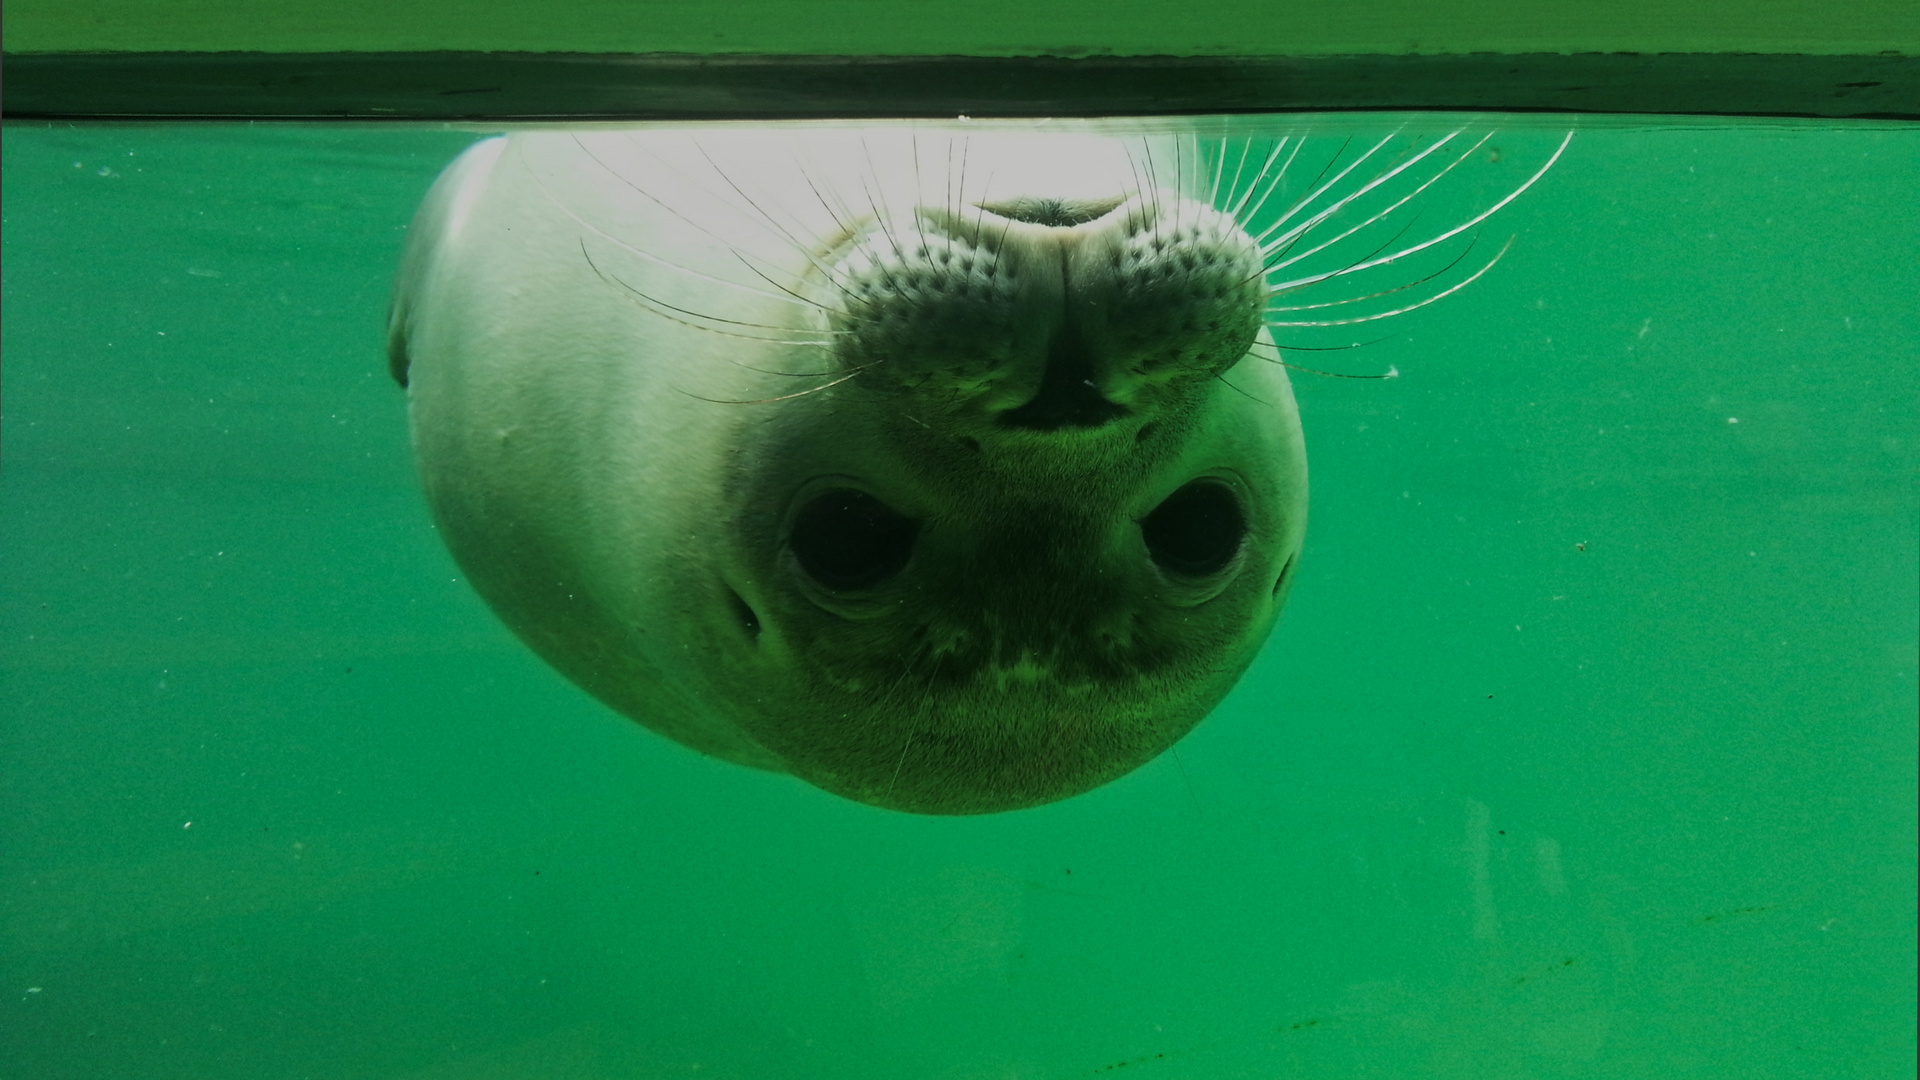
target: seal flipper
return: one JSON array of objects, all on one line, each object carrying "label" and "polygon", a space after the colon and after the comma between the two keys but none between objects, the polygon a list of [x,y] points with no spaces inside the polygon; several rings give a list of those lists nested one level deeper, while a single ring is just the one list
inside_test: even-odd
[{"label": "seal flipper", "polygon": [[458,231],[506,145],[505,137],[496,137],[479,142],[465,151],[440,174],[412,220],[390,303],[387,327],[387,352],[390,373],[400,387],[407,388],[410,365],[409,336],[415,299],[433,270],[444,243]]}]

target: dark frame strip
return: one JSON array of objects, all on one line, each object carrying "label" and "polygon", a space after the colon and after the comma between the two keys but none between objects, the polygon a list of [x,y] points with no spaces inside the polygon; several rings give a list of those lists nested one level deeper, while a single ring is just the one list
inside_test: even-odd
[{"label": "dark frame strip", "polygon": [[438,121],[853,118],[1145,115],[1363,110],[1534,111],[1920,120],[1920,57],[1759,54],[1476,54],[1441,56],[1052,58],[622,55],[430,52],[313,54],[221,53],[16,54],[5,57],[4,114],[13,119],[396,119]]}]

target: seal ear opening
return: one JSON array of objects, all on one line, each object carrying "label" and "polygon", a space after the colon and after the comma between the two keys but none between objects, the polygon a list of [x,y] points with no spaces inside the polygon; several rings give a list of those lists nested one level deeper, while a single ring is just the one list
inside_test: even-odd
[{"label": "seal ear opening", "polygon": [[433,271],[441,248],[451,233],[458,230],[504,148],[507,140],[495,137],[474,144],[442,171],[413,217],[392,292],[387,320],[387,353],[389,373],[401,388],[409,387],[412,358],[409,343],[414,306]]},{"label": "seal ear opening", "polygon": [[397,331],[399,320],[395,318],[396,331],[390,332],[388,344],[388,362],[390,375],[403,390],[409,386],[408,376],[411,364],[411,357],[408,351],[404,333]]},{"label": "seal ear opening", "polygon": [[761,622],[752,608],[736,591],[729,588],[728,592],[737,620],[750,639],[757,640],[761,630]]},{"label": "seal ear opening", "polygon": [[1270,595],[1276,599],[1281,595],[1291,576],[1297,560],[1297,555],[1289,558],[1277,577]]}]

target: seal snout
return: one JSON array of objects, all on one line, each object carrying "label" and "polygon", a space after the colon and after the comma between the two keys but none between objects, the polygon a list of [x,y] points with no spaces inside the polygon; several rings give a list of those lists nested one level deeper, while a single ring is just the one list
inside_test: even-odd
[{"label": "seal snout", "polygon": [[860,375],[860,388],[919,397],[927,411],[978,431],[1046,432],[1095,429],[1162,409],[1168,398],[1238,363],[1259,331],[1267,292],[1258,247],[1230,216],[1194,199],[1159,191],[1089,199],[1024,197],[955,208],[926,206],[878,222],[853,241],[827,275],[837,295],[832,319],[838,362]]}]

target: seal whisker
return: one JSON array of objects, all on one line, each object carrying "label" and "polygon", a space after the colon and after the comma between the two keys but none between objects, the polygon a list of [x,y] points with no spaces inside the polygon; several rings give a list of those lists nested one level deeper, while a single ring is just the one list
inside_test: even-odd
[{"label": "seal whisker", "polygon": [[[1298,201],[1253,239],[1263,250],[1267,248],[1273,235],[1282,229],[1295,214],[1299,213],[1325,193],[1334,188],[1352,172],[1395,139],[1400,134],[1396,131],[1376,144]],[[1338,161],[1337,157],[1326,166],[1331,169]],[[1315,218],[1324,218],[1323,214]]]},{"label": "seal whisker", "polygon": [[[919,140],[917,130],[910,142],[913,171],[915,199],[918,203],[925,190],[925,184],[921,168]],[[917,212],[913,220],[918,240],[918,249],[923,251],[929,246],[925,230],[925,223]]]},{"label": "seal whisker", "polygon": [[[1389,237],[1377,245],[1369,252],[1350,261],[1347,265],[1353,266],[1372,258],[1389,249],[1405,235],[1418,220],[1418,214],[1401,227]],[[1262,269],[1256,276],[1269,281],[1269,299],[1275,298],[1287,292],[1315,283],[1310,281],[1287,288],[1272,285],[1270,269],[1263,265]],[[1378,218],[1363,224],[1373,224]]]},{"label": "seal whisker", "polygon": [[[904,264],[907,258],[892,230],[891,211],[885,206],[884,194],[877,198],[867,179],[878,176],[872,160],[871,149],[864,136],[861,140],[862,153],[867,162],[867,175],[860,183],[868,202],[868,217],[875,221],[876,226],[892,247],[896,257]],[[884,260],[874,260],[873,264],[894,295],[904,298],[910,294],[893,278],[891,266]],[[875,302],[862,295],[856,296],[837,275],[844,270],[844,265],[835,267],[835,272],[828,275],[844,299],[854,299],[870,308]]]},{"label": "seal whisker", "polygon": [[[1437,141],[1409,159],[1377,175],[1363,185],[1279,236],[1267,241],[1265,234],[1260,238],[1262,254],[1277,254],[1282,247],[1316,227],[1340,211],[1439,150],[1461,133],[1456,131]],[[1437,181],[1477,148],[1477,144],[1467,153],[1405,196],[1345,231],[1304,251],[1268,265],[1269,272],[1283,268],[1319,252],[1388,216]],[[1482,144],[1493,135],[1490,131],[1482,140]]]},{"label": "seal whisker", "polygon": [[[1227,175],[1226,160],[1230,148],[1223,145],[1220,151],[1219,163],[1212,175],[1207,201],[1209,206],[1220,206],[1220,188],[1222,178]],[[1243,169],[1251,144],[1251,140],[1242,140],[1239,147],[1239,158],[1234,165],[1232,177],[1229,183],[1227,199],[1231,202],[1233,193]]]},{"label": "seal whisker", "polygon": [[1276,360],[1271,361],[1291,370],[1323,377],[1362,380],[1392,380],[1400,377],[1397,367],[1390,365],[1386,372],[1373,374],[1339,373],[1315,369],[1283,360]]},{"label": "seal whisker", "polygon": [[[907,758],[908,752],[912,744],[915,728],[913,723],[903,724],[907,729],[900,754],[887,788],[887,797],[891,798]],[[935,693],[939,667],[945,655],[935,651],[932,658],[933,663],[924,680],[925,689],[922,700],[929,698]],[[915,676],[909,665],[903,665],[902,674],[887,697],[891,699],[896,691],[904,686]]]},{"label": "seal whisker", "polygon": [[[1357,224],[1320,242],[1313,231],[1372,191],[1434,152],[1460,133],[1456,131],[1409,158],[1412,147],[1404,148],[1367,183],[1318,211],[1294,227],[1277,236],[1271,236],[1271,228],[1261,235],[1270,237],[1262,244],[1264,269],[1270,281],[1275,269],[1301,261],[1343,242],[1358,233],[1386,219],[1419,192],[1418,190],[1395,203],[1368,215]],[[1372,254],[1376,255],[1390,247],[1412,225],[1410,221],[1395,236],[1383,242]],[[1290,216],[1341,179],[1337,178],[1289,211]],[[1313,243],[1311,247],[1296,253],[1295,247],[1302,242]],[[1435,177],[1427,180],[1429,186]]]},{"label": "seal whisker", "polygon": [[[1263,252],[1264,272],[1270,274],[1274,268],[1286,262],[1298,261],[1327,248],[1388,217],[1396,207],[1389,207],[1362,220],[1359,225],[1308,251],[1301,253],[1297,258],[1289,258],[1297,245],[1313,238],[1312,229],[1324,223],[1324,219],[1307,223],[1290,232],[1286,237],[1276,238],[1267,245]],[[1382,243],[1372,254],[1377,254],[1392,245],[1412,225],[1411,220],[1396,236]],[[1328,213],[1337,212],[1341,207],[1336,206]],[[1376,176],[1376,182],[1383,180],[1385,176]]]},{"label": "seal whisker", "polygon": [[[945,208],[957,224],[966,225],[969,198],[967,176],[972,163],[970,138],[949,140],[947,148],[947,201]],[[971,235],[965,239],[971,246],[978,247],[984,231],[986,194],[983,190],[983,198],[973,201],[972,212]],[[950,263],[943,263],[939,272],[942,280],[951,288],[963,284],[961,268]],[[958,160],[954,161],[957,146]],[[988,184],[993,176],[989,172]]]},{"label": "seal whisker", "polygon": [[[711,172],[733,190],[753,213],[751,220],[757,220],[770,234],[784,241],[816,268],[824,272],[830,269],[820,262],[810,246],[794,235],[792,231],[761,204],[762,200],[747,192],[724,167],[714,160],[708,148],[696,139],[688,139],[690,143],[706,162]],[[628,142],[643,149],[666,169],[690,182],[695,180],[686,172],[661,159],[659,154],[641,145],[638,139],[630,136]],[[782,286],[753,267],[735,248],[732,253],[759,276],[776,287],[816,307],[820,306]],[[762,196],[769,204],[783,210],[789,218],[794,217],[793,212],[777,200]],[[641,194],[652,197],[622,176],[622,180]],[[713,237],[724,244],[724,238]]]},{"label": "seal whisker", "polygon": [[[1306,351],[1317,352],[1334,352],[1374,346],[1392,339],[1393,334],[1384,337],[1362,342],[1354,342],[1344,345],[1320,346],[1283,345],[1276,342],[1257,340],[1252,343],[1251,349],[1269,348],[1277,353]],[[1282,362],[1276,357],[1256,356],[1256,358],[1268,362]]]},{"label": "seal whisker", "polygon": [[[1305,144],[1305,138],[1283,138],[1277,142],[1260,169],[1251,179],[1245,192],[1229,212],[1236,221],[1251,221],[1265,205],[1265,201],[1285,178]],[[1271,179],[1257,201],[1253,201],[1256,191],[1260,191],[1260,184],[1290,140],[1294,146],[1278,170],[1273,170]]]},{"label": "seal whisker", "polygon": [[[976,246],[980,245],[986,231],[985,217],[991,212],[987,207],[993,193],[995,180],[998,174],[997,168],[989,169],[980,185],[981,198],[972,201],[976,211],[974,235],[971,240]],[[1012,224],[1011,219],[1001,218],[999,242],[1003,244]]]},{"label": "seal whisker", "polygon": [[[865,303],[864,298],[857,297],[847,291],[835,275],[836,267],[822,262],[809,245],[800,240],[776,220],[713,159],[707,149],[696,141],[693,145],[707,161],[713,172],[722,178],[773,231],[822,275],[823,279],[838,291],[843,302]],[[797,301],[830,315],[834,313],[833,309],[799,293],[764,273],[737,250],[730,251],[746,270]],[[823,209],[840,225],[840,220],[831,207],[826,206],[823,199]]]},{"label": "seal whisker", "polygon": [[[1206,155],[1197,135],[1190,134],[1187,138],[1187,174],[1182,181],[1183,190],[1198,190],[1206,180],[1205,174]],[[1215,209],[1213,201],[1210,197],[1203,205],[1208,210]]]},{"label": "seal whisker", "polygon": [[[1279,148],[1284,146],[1285,142],[1268,141],[1266,154],[1249,178],[1246,164],[1254,155],[1254,139],[1249,135],[1241,140],[1239,157],[1235,164],[1223,199],[1220,195],[1217,179],[1211,204],[1224,210],[1237,221],[1239,213],[1267,172],[1271,169]],[[1224,172],[1224,155],[1220,171]],[[1241,188],[1243,181],[1246,185],[1245,190]]]},{"label": "seal whisker", "polygon": [[[742,189],[729,173],[713,160],[707,149],[696,142],[695,146],[706,159],[716,175],[726,182],[780,238],[786,240],[791,247],[805,258],[809,264],[831,279],[832,267],[822,262],[810,247],[764,209],[755,198]],[[793,295],[798,296],[759,272],[749,264],[748,268],[776,287]],[[826,310],[823,305],[807,300],[813,306]],[[773,205],[779,205],[776,200]]]},{"label": "seal whisker", "polygon": [[1510,237],[1497,254],[1484,265],[1470,276],[1440,292],[1412,304],[1388,311],[1342,320],[1304,321],[1271,321],[1266,324],[1270,327],[1326,327],[1348,325],[1394,317],[1434,303],[1466,287],[1493,267],[1511,246],[1515,238]]},{"label": "seal whisker", "polygon": [[[1275,193],[1305,146],[1306,141],[1304,135],[1297,140],[1293,151],[1253,204],[1243,215],[1236,213],[1235,219],[1250,222],[1257,219]],[[1305,187],[1310,189],[1319,185],[1329,171],[1345,154],[1352,141],[1350,136],[1322,166],[1320,171]],[[1274,224],[1280,224],[1299,211],[1313,196],[1309,195],[1298,200],[1281,213]]]},{"label": "seal whisker", "polygon": [[[803,167],[800,172],[802,180],[813,194],[821,207],[833,221],[842,236],[853,236],[856,231],[853,223],[858,219],[843,201],[836,207],[820,189],[813,175]],[[824,277],[828,285],[836,290],[842,301],[869,307],[873,302],[848,288],[843,279],[843,266],[837,265],[825,270]]]},{"label": "seal whisker", "polygon": [[[847,293],[833,275],[833,268],[821,263],[813,251],[784,228],[715,161],[706,147],[696,140],[690,140],[691,144],[707,163],[710,169],[738,194],[770,233],[785,241],[812,265],[821,271],[825,279],[840,292],[843,301],[861,301]],[[831,314],[833,310],[808,297],[801,295],[788,286],[770,276],[725,240],[694,222],[684,214],[669,207],[612,168],[582,145],[582,149],[608,172],[618,178],[637,193],[655,202],[725,246],[745,269],[797,303]],[[693,179],[683,170],[661,160],[658,154],[647,148],[640,147],[668,170],[689,182]],[[839,224],[839,218],[823,199],[822,206]],[[629,136],[628,143],[639,146],[637,139]],[[698,272],[675,267],[699,276]],[[580,137],[575,135],[575,143],[581,144]]]},{"label": "seal whisker", "polygon": [[[1279,312],[1291,312],[1322,309],[1366,301],[1415,288],[1444,276],[1463,261],[1472,250],[1472,243],[1439,269],[1425,276],[1392,288],[1358,296],[1306,304],[1277,306],[1270,301],[1265,309],[1268,313]],[[1278,299],[1280,293],[1274,293],[1274,299]]]},{"label": "seal whisker", "polygon": [[1148,153],[1146,139],[1128,141],[1125,145],[1127,167],[1132,179],[1132,186],[1123,205],[1129,207],[1129,228],[1134,227],[1131,218],[1138,217],[1143,221],[1152,213],[1154,202],[1153,186],[1150,178],[1151,166],[1145,160]]},{"label": "seal whisker", "polygon": [[[796,372],[765,368],[738,361],[728,361],[735,367],[774,377],[787,378],[823,378],[846,374],[848,369],[840,368],[824,371]],[[863,371],[875,365],[867,365],[859,369]],[[876,366],[881,361],[875,361]]]},{"label": "seal whisker", "polygon": [[909,723],[900,756],[886,790],[886,796],[890,799],[897,785],[898,778],[907,758],[908,751],[911,746],[914,732],[912,727]]},{"label": "seal whisker", "polygon": [[[1253,152],[1253,137],[1247,136],[1238,139],[1236,148],[1224,140],[1219,149],[1207,201],[1209,205],[1233,215],[1232,207],[1237,205],[1241,181],[1245,177],[1247,163]],[[1237,153],[1230,170],[1228,166],[1228,157],[1236,149]],[[1257,181],[1268,162],[1254,175]]]},{"label": "seal whisker", "polygon": [[[1383,220],[1426,190],[1469,157],[1492,136],[1491,132],[1466,152],[1403,197],[1367,218],[1351,228],[1313,247],[1287,258],[1275,258],[1268,263],[1266,269],[1269,274],[1320,252]],[[1367,259],[1377,256],[1398,241],[1414,224],[1411,220],[1391,238],[1379,245]],[[1337,276],[1350,270],[1343,270],[1330,276]],[[1275,286],[1276,292],[1285,290],[1280,286]],[[1356,260],[1356,266],[1368,260]],[[1284,254],[1276,248],[1275,256]],[[1304,283],[1311,284],[1312,280],[1302,279]]]},{"label": "seal whisker", "polygon": [[1139,208],[1129,217],[1151,215],[1156,217],[1156,195],[1152,189],[1150,152],[1147,141],[1143,138],[1135,142],[1128,143],[1126,148],[1128,165],[1133,178],[1133,196],[1139,200]]},{"label": "seal whisker", "polygon": [[[956,137],[948,142],[946,151],[947,161],[947,194],[943,207],[956,223],[964,223],[968,206],[967,172],[970,162],[967,151],[968,142],[965,138]],[[984,212],[975,207],[976,214]],[[976,235],[978,227],[977,221],[975,227]]]},{"label": "seal whisker", "polygon": [[1219,372],[1212,375],[1213,379],[1244,397],[1261,404],[1270,406],[1275,403],[1259,397],[1234,384],[1226,378],[1226,372]]},{"label": "seal whisker", "polygon": [[[945,171],[942,175],[944,193],[941,206],[950,213],[952,209],[952,172],[951,143],[949,140]],[[915,129],[914,150],[916,165],[916,176],[918,176],[921,147],[918,128]]]},{"label": "seal whisker", "polygon": [[[1252,139],[1243,140],[1240,159],[1236,164],[1226,195],[1226,206],[1221,206],[1221,200],[1217,197],[1218,185],[1216,181],[1216,197],[1211,200],[1212,204],[1223,209],[1237,221],[1246,222],[1242,215],[1246,205],[1272,168],[1280,153],[1287,145],[1288,139],[1284,138],[1272,144],[1264,160],[1249,181],[1245,191],[1235,198],[1241,179],[1245,174],[1245,165],[1252,148]],[[1273,183],[1279,182],[1279,175],[1275,175]]]},{"label": "seal whisker", "polygon": [[1198,816],[1204,817],[1205,813],[1203,809],[1178,753],[1177,744],[1170,749],[1189,795],[1192,804]]},{"label": "seal whisker", "polygon": [[[743,259],[741,264],[750,272],[766,281],[775,288],[809,307],[828,315],[835,314],[834,309],[799,294],[786,286],[774,280]],[[833,284],[831,272],[825,275],[828,281]],[[842,299],[852,299],[843,295]],[[738,252],[734,253],[738,257]]]},{"label": "seal whisker", "polygon": [[803,165],[800,169],[800,175],[817,202],[842,234],[852,234],[855,217],[850,208],[841,202],[830,201],[820,189],[812,173]]},{"label": "seal whisker", "polygon": [[1276,292],[1388,264],[1443,242],[1483,222],[1529,189],[1559,160],[1574,136],[1575,132],[1569,131],[1546,162],[1524,182],[1485,210],[1464,222],[1434,237],[1390,254],[1374,258],[1337,271],[1311,276],[1274,286]]},{"label": "seal whisker", "polygon": [[[1172,140],[1172,181],[1177,191],[1180,182],[1181,150],[1181,140],[1177,137]],[[1179,233],[1181,207],[1176,199],[1173,209],[1171,226],[1174,233]],[[1154,176],[1157,203],[1165,197],[1159,183],[1160,173],[1157,166]],[[1164,210],[1157,204],[1157,217],[1165,217]],[[1151,162],[1151,149],[1149,149],[1149,159]]]},{"label": "seal whisker", "polygon": [[[862,180],[862,188],[868,199],[877,225],[892,247],[896,257],[905,262],[907,257],[892,229],[893,217],[891,207],[887,205],[884,190],[877,195],[868,180],[879,176],[873,162],[871,148],[864,137],[861,141],[862,154],[867,163],[867,177]],[[889,285],[895,284],[889,279]]]},{"label": "seal whisker", "polygon": [[793,400],[811,395],[840,385],[877,366],[877,362],[851,370],[829,383],[791,394],[759,399],[720,399],[707,397],[683,390],[678,391],[686,396],[700,400],[718,404],[741,405],[767,404]]},{"label": "seal whisker", "polygon": [[1151,204],[1153,213],[1152,235],[1157,246],[1166,241],[1161,231],[1164,223],[1163,193],[1159,181],[1158,165],[1155,161],[1151,142],[1142,139],[1142,149],[1147,167],[1146,186],[1146,196]]},{"label": "seal whisker", "polygon": [[[579,135],[572,136],[576,146],[606,172],[636,193],[726,248],[731,254],[756,275],[779,289],[780,293],[769,293],[755,287],[705,274],[686,266],[668,261],[608,233],[585,220],[554,198],[537,171],[529,168],[529,174],[560,210],[579,224],[602,238],[632,254],[684,274],[749,293],[788,302],[818,307],[817,303],[792,293],[752,266],[746,256],[725,239],[687,215],[636,184],[589,149]],[[684,172],[668,165],[669,169],[684,179],[692,180]]]},{"label": "seal whisker", "polygon": [[535,184],[554,207],[584,229],[629,253],[677,272],[723,287],[784,302],[802,303],[806,302],[707,274],[656,256],[605,231],[578,215],[552,194],[536,170],[530,167],[526,170]]},{"label": "seal whisker", "polygon": [[[1171,141],[1171,145],[1173,160],[1172,164],[1173,190],[1178,191],[1189,190],[1185,168],[1187,156],[1185,150],[1188,143],[1188,137],[1176,135]],[[1174,225],[1177,233],[1184,208],[1177,200],[1174,207]]]},{"label": "seal whisker", "polygon": [[[1192,190],[1198,175],[1197,170],[1189,175],[1189,168],[1198,158],[1198,143],[1191,134],[1174,138],[1174,165],[1175,189],[1181,191]],[[1177,200],[1175,204],[1175,232],[1180,231],[1186,206],[1186,200]]]},{"label": "seal whisker", "polygon": [[[794,340],[737,333],[691,321],[695,319],[760,329],[781,330],[785,328],[770,324],[754,323],[708,315],[672,305],[651,296],[618,277],[602,270],[595,262],[581,237],[580,247],[583,259],[601,280],[625,290],[640,302],[642,306],[663,318],[703,331],[746,340],[802,346],[825,347],[832,342],[816,340]],[[825,335],[836,336],[847,332],[828,329],[810,332]]]}]

